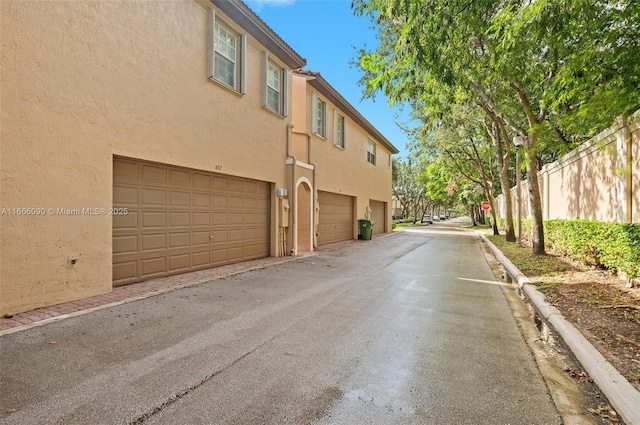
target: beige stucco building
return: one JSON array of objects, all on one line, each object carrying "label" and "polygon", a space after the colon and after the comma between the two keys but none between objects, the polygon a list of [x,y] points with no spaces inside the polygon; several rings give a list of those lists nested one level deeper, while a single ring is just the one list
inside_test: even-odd
[{"label": "beige stucco building", "polygon": [[41,2],[22,0],[0,3],[1,28],[0,253],[0,316],[109,292],[114,286],[267,256],[294,255],[334,241],[357,238],[357,218],[375,219],[374,232],[390,232],[391,155],[398,151],[318,74],[300,71],[306,61],[240,1],[174,0],[147,2]]}]

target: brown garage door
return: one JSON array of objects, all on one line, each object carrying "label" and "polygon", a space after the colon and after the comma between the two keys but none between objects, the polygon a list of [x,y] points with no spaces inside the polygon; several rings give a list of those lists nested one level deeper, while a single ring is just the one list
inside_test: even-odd
[{"label": "brown garage door", "polygon": [[120,209],[127,209],[127,214],[113,216],[113,281],[115,286],[141,281],[149,278],[174,274],[269,256],[269,183],[164,165],[125,159],[114,159],[113,205],[116,212]]},{"label": "brown garage door", "polygon": [[318,245],[353,239],[354,236],[353,197],[328,192],[318,191],[319,214],[318,233]]},{"label": "brown garage door", "polygon": [[375,223],[372,229],[372,234],[377,234],[384,233],[386,229],[385,223],[386,213],[386,203],[378,201],[370,200],[371,218]]}]

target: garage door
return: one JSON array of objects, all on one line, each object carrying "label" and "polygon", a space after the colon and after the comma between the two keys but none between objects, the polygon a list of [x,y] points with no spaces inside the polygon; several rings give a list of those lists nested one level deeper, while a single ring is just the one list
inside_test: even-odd
[{"label": "garage door", "polygon": [[180,273],[269,256],[269,183],[170,166],[125,159],[114,159],[113,207],[116,212],[126,209],[127,214],[113,215],[113,281],[115,286],[136,282],[150,278]]},{"label": "garage door", "polygon": [[377,234],[384,233],[386,229],[385,223],[386,213],[386,203],[378,201],[370,200],[371,215],[371,219],[376,223],[372,228],[372,233]]},{"label": "garage door", "polygon": [[328,192],[318,191],[319,214],[318,233],[318,245],[354,239],[353,197]]}]

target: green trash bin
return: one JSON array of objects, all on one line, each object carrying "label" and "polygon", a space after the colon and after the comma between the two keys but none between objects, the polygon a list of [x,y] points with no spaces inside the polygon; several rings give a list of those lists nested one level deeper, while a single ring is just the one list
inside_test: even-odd
[{"label": "green trash bin", "polygon": [[359,226],[359,239],[366,240],[371,240],[372,236],[372,224],[370,220],[364,219],[360,219],[358,220]]}]

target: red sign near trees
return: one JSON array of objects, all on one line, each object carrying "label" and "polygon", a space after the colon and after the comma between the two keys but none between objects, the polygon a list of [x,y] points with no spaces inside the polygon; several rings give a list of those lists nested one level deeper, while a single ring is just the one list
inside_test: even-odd
[{"label": "red sign near trees", "polygon": [[488,201],[485,201],[481,202],[481,209],[485,211],[488,211],[490,208],[490,203]]}]

